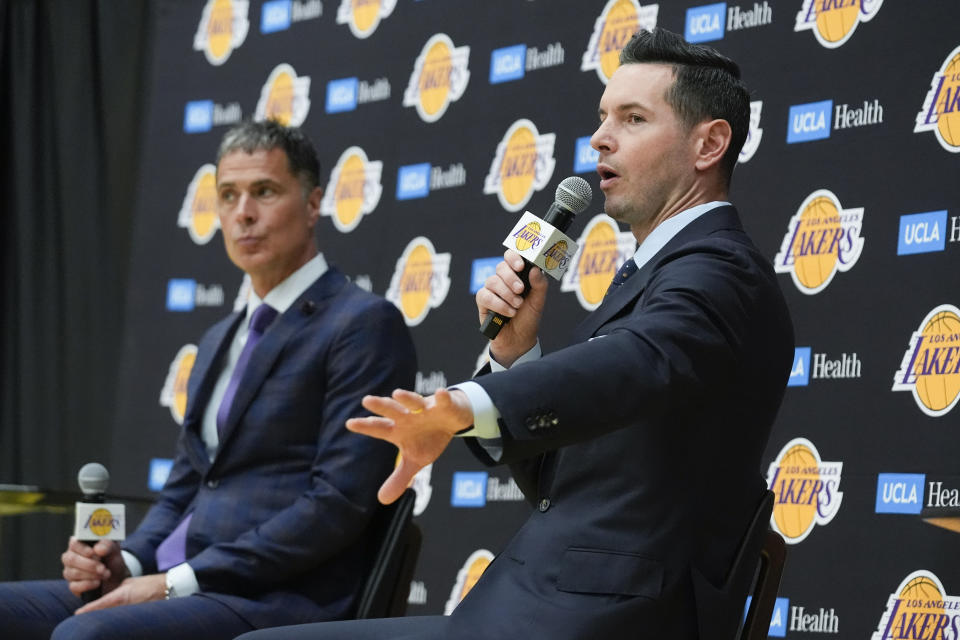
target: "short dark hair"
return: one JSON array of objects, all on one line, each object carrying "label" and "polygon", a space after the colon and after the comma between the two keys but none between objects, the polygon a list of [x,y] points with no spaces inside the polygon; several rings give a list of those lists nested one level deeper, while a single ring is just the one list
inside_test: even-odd
[{"label": "short dark hair", "polygon": [[299,127],[287,127],[273,120],[267,120],[261,122],[245,121],[229,129],[224,135],[217,153],[217,166],[225,155],[237,151],[243,151],[249,154],[259,150],[269,151],[278,148],[282,149],[286,154],[290,171],[300,182],[306,198],[320,183],[320,165],[314,146],[304,132]]},{"label": "short dark hair", "polygon": [[750,113],[750,94],[740,79],[740,68],[735,62],[710,47],[686,42],[679,34],[656,27],[653,31],[642,30],[633,36],[620,53],[620,64],[643,63],[660,63],[672,65],[675,80],[664,97],[684,125],[690,128],[705,120],[722,119],[728,122],[732,131],[730,145],[721,163],[728,186],[740,152],[748,134]]}]

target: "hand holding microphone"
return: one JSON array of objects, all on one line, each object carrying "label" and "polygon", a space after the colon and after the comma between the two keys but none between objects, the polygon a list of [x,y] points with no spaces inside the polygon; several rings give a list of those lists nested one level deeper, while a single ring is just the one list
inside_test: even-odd
[{"label": "hand holding microphone", "polygon": [[[109,579],[107,592],[125,577],[126,570],[116,541],[125,539],[125,508],[123,504],[108,504],[103,501],[109,481],[109,474],[105,467],[97,463],[87,463],[78,473],[78,482],[84,498],[76,504],[76,517],[74,534],[67,551],[63,554],[64,576],[70,583],[71,589],[87,603],[98,598],[103,594],[102,586]],[[103,540],[98,548],[92,548]],[[109,545],[107,549],[102,549],[105,544]],[[91,588],[95,584],[101,585]]]}]

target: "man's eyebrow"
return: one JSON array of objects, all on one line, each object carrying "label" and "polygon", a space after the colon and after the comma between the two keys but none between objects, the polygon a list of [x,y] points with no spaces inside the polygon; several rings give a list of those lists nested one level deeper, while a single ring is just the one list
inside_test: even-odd
[{"label": "man's eyebrow", "polygon": [[[622,112],[636,109],[644,111],[649,111],[649,108],[640,102],[634,101],[632,102],[622,103],[613,107],[612,111],[618,112]],[[603,116],[608,112],[603,108],[601,106],[598,110],[598,116]]]}]

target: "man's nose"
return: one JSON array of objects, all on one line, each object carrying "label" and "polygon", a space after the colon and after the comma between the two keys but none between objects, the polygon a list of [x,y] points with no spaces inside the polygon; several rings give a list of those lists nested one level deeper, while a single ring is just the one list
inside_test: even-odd
[{"label": "man's nose", "polygon": [[590,142],[592,148],[597,151],[610,151],[614,150],[614,142],[605,119],[605,121],[600,124],[597,129],[591,137]]}]

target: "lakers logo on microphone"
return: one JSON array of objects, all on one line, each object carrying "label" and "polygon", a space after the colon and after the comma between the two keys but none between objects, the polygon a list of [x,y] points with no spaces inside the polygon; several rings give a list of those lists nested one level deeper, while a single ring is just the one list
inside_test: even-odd
[{"label": "lakers logo on microphone", "polygon": [[213,65],[222,65],[229,57],[233,50],[242,45],[247,35],[249,28],[248,12],[249,4],[248,0],[207,0],[194,39],[193,48],[198,51],[203,51],[209,63]]},{"label": "lakers logo on microphone", "polygon": [[436,308],[445,300],[450,286],[449,271],[451,255],[448,253],[438,254],[430,240],[421,236],[410,241],[398,261],[385,297],[400,309],[408,326],[414,326],[421,323],[431,308]]},{"label": "lakers logo on microphone", "polygon": [[641,6],[637,0],[609,0],[597,20],[587,48],[582,58],[581,71],[595,70],[601,81],[606,84],[619,65],[619,52],[635,33],[641,29],[651,30],[656,26],[659,8],[658,4],[649,4]]},{"label": "lakers logo on microphone", "polygon": [[944,586],[935,574],[927,570],[917,570],[908,575],[887,599],[886,608],[870,640],[956,640],[960,635],[960,597],[947,595]]},{"label": "lakers logo on microphone", "polygon": [[955,153],[960,153],[960,45],[948,54],[940,69],[934,73],[930,88],[921,109],[916,118],[915,133],[933,131],[938,141],[945,150]]},{"label": "lakers logo on microphone", "polygon": [[820,44],[827,48],[837,48],[849,40],[860,23],[873,20],[884,0],[803,0],[802,6],[796,17],[795,32],[811,30]]},{"label": "lakers logo on microphone", "polygon": [[442,117],[451,103],[460,99],[464,93],[470,78],[468,65],[470,48],[466,46],[456,47],[447,34],[439,33],[431,37],[425,44],[415,62],[413,71],[403,97],[403,106],[416,108],[418,115],[426,122],[435,122]]},{"label": "lakers logo on microphone", "polygon": [[950,304],[942,304],[930,311],[912,335],[899,369],[895,375],[892,391],[910,391],[918,407],[926,414],[932,417],[943,416],[956,406],[960,395],[960,309]]},{"label": "lakers logo on microphone", "polygon": [[478,549],[470,555],[458,573],[449,598],[445,604],[444,615],[450,615],[456,607],[476,584],[489,565],[493,562],[494,556],[491,552],[485,549]]},{"label": "lakers logo on microphone", "polygon": [[843,494],[839,489],[843,463],[822,461],[816,447],[806,438],[795,438],[786,444],[769,468],[767,478],[768,488],[775,493],[776,498],[771,520],[771,527],[782,535],[787,543],[794,544],[801,542],[809,535],[815,525],[823,526],[832,521],[840,506]]},{"label": "lakers logo on microphone", "polygon": [[838,271],[845,272],[851,269],[860,257],[865,239],[861,236],[864,213],[862,208],[843,209],[836,195],[828,190],[822,189],[814,192],[807,197],[790,221],[780,249],[775,258],[774,265],[776,273],[790,273],[796,287],[805,294],[813,295],[825,289]]},{"label": "lakers logo on microphone", "polygon": [[262,89],[254,117],[255,121],[274,120],[285,126],[299,126],[305,121],[310,108],[309,90],[310,86],[310,78],[306,76],[298,77],[293,67],[286,63],[282,63],[273,69]]},{"label": "lakers logo on microphone", "polygon": [[361,40],[370,36],[377,28],[381,20],[389,16],[396,6],[398,0],[341,0],[336,16],[336,24],[348,24],[353,35]]},{"label": "lakers logo on microphone", "polygon": [[578,241],[581,248],[561,281],[561,291],[575,292],[578,300],[584,308],[591,311],[599,307],[619,265],[632,256],[636,249],[636,240],[631,232],[621,232],[615,220],[605,214],[599,214],[590,220]]},{"label": "lakers logo on microphone", "polygon": [[381,175],[382,171],[382,162],[369,160],[364,150],[353,145],[343,152],[331,173],[327,188],[321,201],[320,210],[322,215],[331,217],[336,228],[343,233],[348,233],[358,226],[363,216],[372,213],[379,201],[382,193]]},{"label": "lakers logo on microphone", "polygon": [[159,404],[168,407],[174,420],[178,424],[182,424],[185,414],[187,403],[187,384],[194,365],[197,353],[197,347],[192,344],[186,344],[179,350],[171,364],[160,394]]},{"label": "lakers logo on microphone", "polygon": [[526,119],[521,119],[514,122],[508,129],[498,146],[489,171],[485,179],[483,193],[488,194],[496,194],[501,205],[509,212],[515,212],[523,209],[535,191],[542,190],[552,177],[556,162],[554,157],[555,133],[540,134],[534,123]]},{"label": "lakers logo on microphone", "polygon": [[178,226],[187,230],[191,238],[196,244],[201,245],[207,244],[220,227],[219,218],[217,214],[216,167],[211,164],[204,164],[195,174],[189,185],[177,219]]}]

